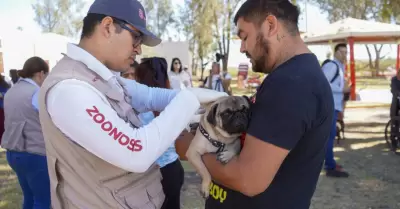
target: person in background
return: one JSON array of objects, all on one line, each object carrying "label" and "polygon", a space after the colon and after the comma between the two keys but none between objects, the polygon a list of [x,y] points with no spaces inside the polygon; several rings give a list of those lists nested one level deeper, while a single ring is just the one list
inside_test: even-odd
[{"label": "person in background", "polygon": [[139,65],[140,64],[136,61],[134,61],[134,62],[126,71],[122,72],[121,71],[121,76],[124,78],[134,80],[135,78],[135,72],[136,70]]},{"label": "person in background", "polygon": [[18,71],[15,69],[11,69],[9,72],[10,77],[13,84],[15,84],[17,81],[18,83],[18,81],[20,77],[18,74]]},{"label": "person in background", "polygon": [[334,100],[334,109],[333,120],[331,126],[331,130],[328,142],[326,147],[325,164],[326,175],[332,177],[347,177],[350,175],[344,171],[342,166],[337,164],[334,158],[334,152],[333,152],[335,137],[336,139],[336,122],[342,113],[344,109],[344,89],[345,85],[344,70],[345,66],[344,64],[347,57],[347,45],[342,43],[335,46],[334,53],[334,60],[328,62],[322,66],[322,70],[330,84]]},{"label": "person in background", "polygon": [[192,75],[188,69],[188,67],[186,66],[184,66],[183,71],[184,69],[184,73],[185,71],[188,75],[190,79],[189,84],[190,87],[193,87],[192,79]]},{"label": "person in background", "polygon": [[[162,209],[180,209],[180,194],[184,179],[184,171],[173,143],[168,149],[156,162],[160,166],[163,179],[161,181],[165,195],[165,200]],[[136,69],[136,82],[144,84],[150,87],[154,87],[170,89],[170,85],[167,72],[168,67],[167,62],[164,58],[155,57],[144,59],[142,63]],[[151,121],[161,113],[154,111],[150,111],[139,114],[140,117],[144,125],[148,124]]]},{"label": "person in background", "polygon": [[188,73],[183,70],[183,68],[181,60],[178,58],[173,58],[172,61],[171,65],[170,70],[168,73],[169,78],[171,86],[174,89],[181,89],[189,87],[191,87],[191,79]]},{"label": "person in background", "polygon": [[40,87],[44,81],[49,71],[49,67],[45,61],[39,57],[32,57],[27,60],[18,75],[22,78],[8,90],[4,97],[5,131],[2,137],[1,146],[7,150],[7,161],[16,174],[23,193],[23,209],[50,209],[50,186],[46,155],[45,144],[40,123],[38,109],[38,95]]},{"label": "person in background", "polygon": [[8,76],[4,74],[6,73],[3,73],[5,72],[1,73],[1,76],[3,76],[4,80],[8,83],[10,87],[14,84],[13,83],[10,77],[9,78],[9,74]]},{"label": "person in background", "polygon": [[[392,100],[390,110],[390,115],[391,117],[395,116],[399,116],[400,110],[400,71],[397,71],[397,75],[392,77],[390,87],[392,95]],[[400,145],[399,142],[399,134],[398,136],[399,130],[398,132],[400,123],[396,120],[392,120],[391,132],[394,133],[398,133],[396,134],[391,134],[391,138],[392,148],[393,151],[397,150],[398,146]]]},{"label": "person in background", "polygon": [[232,94],[230,86],[232,77],[231,76],[228,72],[225,72],[221,74],[220,69],[220,64],[217,62],[213,62],[212,67],[210,74],[210,75],[205,82],[204,86],[209,89],[212,89],[221,92],[225,92],[229,94],[230,95]]},{"label": "person in background", "polygon": [[0,77],[0,145],[1,143],[1,136],[3,135],[4,131],[4,97],[6,93],[10,87],[10,84],[6,81],[4,76],[2,74]]},{"label": "person in background", "polygon": [[207,70],[204,70],[204,72],[208,72],[208,76],[205,77],[205,78],[199,86],[199,87],[203,88],[207,88],[206,85],[206,83],[209,83],[207,82],[209,78],[210,78],[212,74],[212,70],[210,69]]}]

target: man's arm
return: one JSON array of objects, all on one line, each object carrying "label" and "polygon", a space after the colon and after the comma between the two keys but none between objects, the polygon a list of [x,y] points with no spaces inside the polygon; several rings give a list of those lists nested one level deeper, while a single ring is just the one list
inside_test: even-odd
[{"label": "man's arm", "polygon": [[330,84],[333,93],[339,93],[343,92],[343,86],[344,84],[339,83],[340,85],[335,81],[331,82],[333,83],[330,82],[334,77],[338,69],[339,73],[339,77],[338,75],[337,79],[340,79],[340,71],[341,71],[336,64],[332,62],[329,62],[322,66],[322,70],[325,75],[325,76]]},{"label": "man's arm", "polygon": [[126,88],[129,94],[132,98],[131,103],[132,107],[139,112],[156,111],[160,112],[164,110],[164,109],[177,94],[180,91],[176,90],[157,88],[153,88],[136,82],[136,81],[123,78],[120,79],[126,84]]},{"label": "man's arm", "polygon": [[[282,81],[281,86],[279,91],[273,90],[257,95],[257,100],[253,110],[252,116],[247,133],[244,146],[239,156],[233,159],[225,166],[218,162],[214,154],[208,154],[203,157],[204,162],[214,180],[219,183],[227,187],[240,192],[248,196],[254,196],[261,193],[267,189],[271,183],[287,155],[295,146],[302,136],[306,128],[304,120],[307,114],[307,102],[314,101],[310,98],[305,96],[301,89],[296,85],[290,84],[290,81]],[[292,108],[294,104],[297,108]]]},{"label": "man's arm", "polygon": [[[67,137],[98,157],[114,165],[126,170],[133,172],[144,172],[161,156],[180,134],[200,106],[197,98],[189,91],[180,91],[160,115],[142,128],[134,128],[128,123],[121,119],[110,105],[105,97],[92,86],[85,82],[74,80],[65,80],[56,85],[48,92],[47,99],[47,103],[48,111],[54,123]],[[142,93],[134,96],[133,99],[138,98],[146,94]]]},{"label": "man's arm", "polygon": [[[124,79],[123,82],[125,82],[128,93],[132,96],[131,104],[134,109],[140,112],[155,111],[161,112],[174,98],[181,90],[175,90],[149,87],[145,85],[140,84],[135,81]],[[225,92],[219,92],[207,89],[195,88],[186,88],[186,90],[192,93],[198,100],[201,104],[205,104],[216,100],[221,97],[228,96]]]},{"label": "man's arm", "polygon": [[261,193],[267,189],[284,160],[289,152],[289,150],[276,146],[270,143],[264,142],[260,139],[248,134],[247,133],[244,146],[239,156],[233,159],[225,166],[216,160],[216,154],[207,154],[203,156],[203,160],[215,181],[227,187],[240,192],[251,197]]}]

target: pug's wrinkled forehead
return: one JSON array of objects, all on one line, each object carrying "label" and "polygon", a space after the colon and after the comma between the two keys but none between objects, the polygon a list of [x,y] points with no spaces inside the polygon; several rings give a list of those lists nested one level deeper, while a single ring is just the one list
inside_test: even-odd
[{"label": "pug's wrinkled forehead", "polygon": [[235,114],[236,112],[240,112],[247,113],[249,109],[250,105],[250,102],[248,98],[239,96],[228,96],[230,97],[226,97],[222,98],[211,104],[207,116],[207,120],[210,124],[215,125],[222,122],[222,118]]}]

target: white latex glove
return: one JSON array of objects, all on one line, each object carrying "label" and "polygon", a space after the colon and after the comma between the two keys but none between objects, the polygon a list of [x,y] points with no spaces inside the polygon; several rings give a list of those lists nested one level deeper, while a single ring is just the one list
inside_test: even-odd
[{"label": "white latex glove", "polygon": [[197,98],[200,104],[204,104],[212,102],[222,97],[228,96],[228,94],[224,92],[220,92],[213,90],[202,88],[187,88],[187,90],[193,93]]}]

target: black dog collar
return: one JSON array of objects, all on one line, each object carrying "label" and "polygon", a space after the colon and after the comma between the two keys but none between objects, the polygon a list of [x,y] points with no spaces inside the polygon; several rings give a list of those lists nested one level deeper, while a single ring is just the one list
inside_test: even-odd
[{"label": "black dog collar", "polygon": [[203,127],[200,123],[199,125],[199,129],[202,134],[214,147],[218,148],[217,152],[216,153],[222,152],[223,151],[225,147],[225,143],[223,143],[214,139],[212,139],[205,129]]}]

